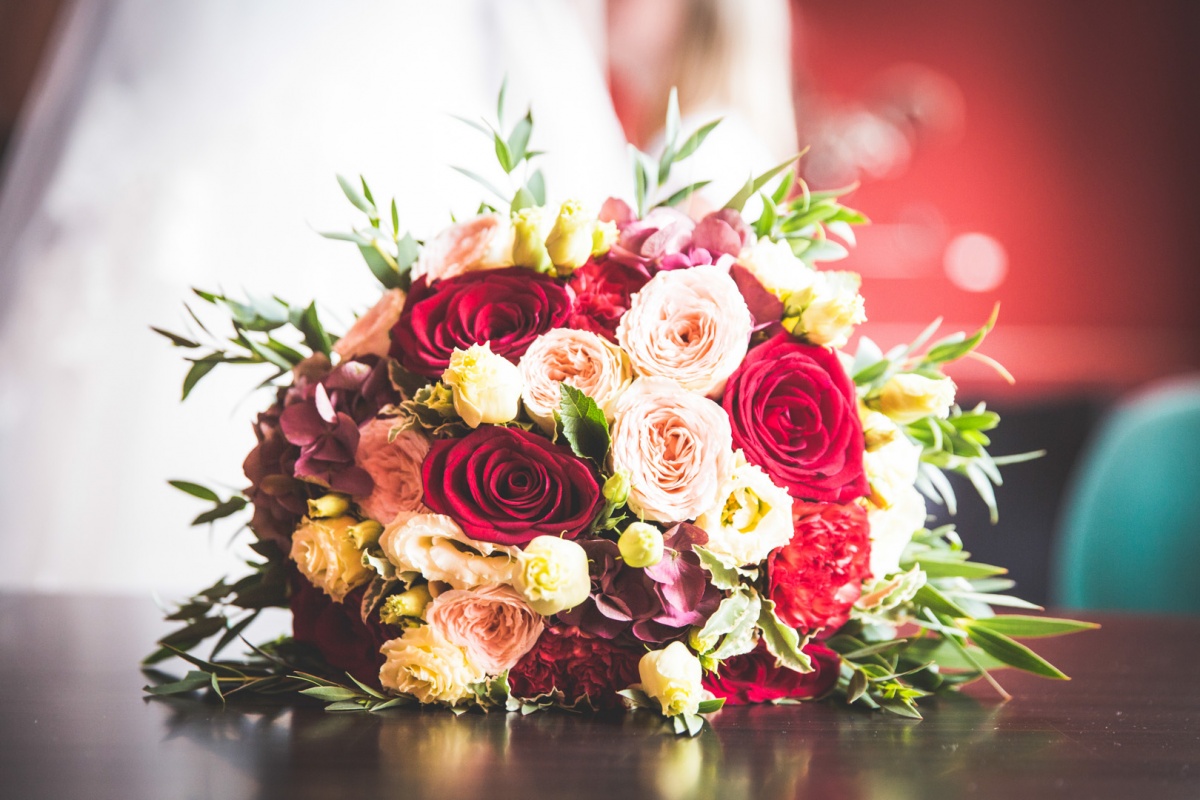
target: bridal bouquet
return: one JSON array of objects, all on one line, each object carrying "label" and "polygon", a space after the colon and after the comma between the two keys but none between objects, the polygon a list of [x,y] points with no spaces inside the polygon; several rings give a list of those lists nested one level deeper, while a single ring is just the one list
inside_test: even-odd
[{"label": "bridal bouquet", "polygon": [[[383,288],[380,298],[339,338],[323,327],[316,305],[198,291],[199,300],[228,314],[233,335],[222,339],[189,307],[194,333],[157,331],[191,354],[183,396],[220,363],[270,366],[273,400],[254,422],[257,444],[243,463],[249,488],[228,498],[194,482],[171,483],[211,505],[194,524],[247,514],[256,554],[250,575],[206,588],[168,615],[182,624],[146,662],[178,656],[196,667],[182,679],[147,688],[158,695],[209,689],[224,698],[246,693],[300,691],[338,711],[380,710],[407,703],[529,712],[548,707],[654,709],[683,734],[700,731],[703,715],[732,704],[839,698],[848,704],[917,718],[916,699],[972,681],[1008,665],[1052,678],[1066,677],[1016,639],[1072,632],[1086,623],[993,612],[994,607],[1036,608],[1010,595],[1000,567],[972,562],[952,527],[926,529],[926,501],[956,505],[946,471],[964,475],[993,510],[999,465],[1031,456],[992,457],[986,432],[999,422],[983,405],[962,409],[944,365],[976,353],[993,323],[932,342],[936,323],[914,342],[887,350],[860,336],[853,354],[844,349],[865,316],[858,275],[818,266],[845,256],[864,217],[837,200],[847,191],[812,191],[793,172],[795,158],[754,178],[719,210],[701,208],[694,183],[668,195],[673,167],[697,150],[717,123],[683,134],[673,97],[660,158],[634,151],[634,201],[547,203],[542,173],[530,166],[531,114],[505,129],[502,93],[495,124],[472,122],[493,144],[511,193],[466,170],[498,199],[422,242],[402,231],[395,204],[381,211],[366,182],[340,184],[366,224],[334,237],[354,243]],[[294,635],[250,648],[242,659],[220,658],[264,607],[290,608]],[[192,652],[214,639],[206,658]]]}]

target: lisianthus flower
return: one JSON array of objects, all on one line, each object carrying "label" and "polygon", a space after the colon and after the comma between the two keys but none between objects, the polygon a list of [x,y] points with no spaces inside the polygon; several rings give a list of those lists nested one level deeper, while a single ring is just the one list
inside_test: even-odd
[{"label": "lisianthus flower", "polygon": [[639,662],[639,673],[642,691],[659,702],[663,715],[668,716],[697,713],[700,703],[710,697],[702,685],[703,670],[697,657],[681,642],[674,642],[662,649],[646,653]]},{"label": "lisianthus flower", "polygon": [[362,563],[361,553],[349,533],[349,528],[357,522],[353,517],[342,516],[329,519],[305,519],[293,534],[289,556],[303,575],[315,586],[321,589],[336,602],[340,602],[351,590],[369,581],[372,571]]},{"label": "lisianthus flower", "polygon": [[792,510],[793,501],[786,490],[776,486],[762,469],[746,461],[739,451],[737,467],[719,489],[715,504],[696,519],[696,524],[708,534],[707,549],[731,567],[761,563],[775,548],[786,545],[793,535]]},{"label": "lisianthus flower", "polygon": [[379,539],[379,545],[389,562],[400,572],[417,572],[428,580],[444,582],[456,589],[471,589],[486,585],[511,584],[515,576],[517,549],[470,539],[451,518],[436,514],[407,514],[401,513],[384,530]]},{"label": "lisianthus flower", "polygon": [[949,377],[935,379],[915,374],[903,373],[894,376],[885,383],[879,398],[879,410],[898,424],[910,424],[928,416],[946,419],[955,400],[956,386]]},{"label": "lisianthus flower", "polygon": [[560,383],[567,383],[592,398],[611,421],[617,400],[633,379],[633,372],[627,356],[621,349],[600,336],[589,331],[560,328],[545,333],[536,340],[522,358],[519,365],[523,386],[522,397],[526,411],[546,432],[552,433],[555,425],[554,414],[559,409],[561,398]]},{"label": "lisianthus flower", "polygon": [[883,578],[899,571],[902,553],[916,532],[925,527],[927,511],[923,495],[911,485],[898,491],[887,509],[871,506],[868,510],[868,520],[871,541],[870,570],[874,577]]},{"label": "lisianthus flower", "polygon": [[396,693],[411,696],[423,704],[437,703],[454,705],[471,696],[470,686],[486,678],[482,668],[470,659],[465,649],[446,640],[430,625],[421,625],[406,629],[401,637],[387,642],[380,648],[386,659],[380,670],[379,679],[383,687]]}]

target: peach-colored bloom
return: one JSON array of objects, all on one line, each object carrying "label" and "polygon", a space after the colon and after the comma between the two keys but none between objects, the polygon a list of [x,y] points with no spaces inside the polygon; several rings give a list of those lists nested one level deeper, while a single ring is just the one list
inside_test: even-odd
[{"label": "peach-colored bloom", "polygon": [[450,517],[431,513],[409,514],[401,512],[385,529],[381,535],[379,545],[387,559],[401,572],[417,572],[428,580],[448,583],[453,589],[471,589],[486,585],[511,584],[518,566],[517,559],[521,549],[470,539]]},{"label": "peach-colored bloom", "polygon": [[361,555],[349,531],[356,521],[353,517],[341,516],[330,519],[310,519],[306,516],[293,534],[289,556],[296,564],[300,572],[315,586],[321,589],[336,602],[340,603],[349,592],[370,580],[371,570],[362,563]]},{"label": "peach-colored bloom", "polygon": [[626,472],[630,480],[629,506],[636,514],[661,522],[674,522],[694,519],[715,504],[720,487],[731,475],[736,465],[729,420],[722,408],[711,400],[683,389],[676,382],[661,378],[638,378],[618,402],[612,436],[611,454],[614,468]]},{"label": "peach-colored bloom", "polygon": [[542,617],[531,609],[518,592],[507,586],[488,586],[473,590],[450,590],[439,595],[426,609],[426,618],[430,626],[446,640],[463,648],[471,661],[490,675],[497,675],[513,667],[536,643],[544,627]]},{"label": "peach-colored bloom", "polygon": [[746,355],[753,319],[737,286],[724,267],[712,264],[658,273],[634,296],[630,308],[622,318],[617,331],[618,342],[628,354],[635,369],[641,375],[665,377],[675,381],[686,389],[708,395],[718,393]]},{"label": "peach-colored bloom", "polygon": [[398,288],[386,292],[374,306],[356,321],[347,333],[332,347],[343,361],[359,356],[371,355],[386,356],[390,348],[390,331],[400,317],[406,298],[405,293]]},{"label": "peach-colored bloom", "polygon": [[486,214],[452,225],[441,232],[426,244],[412,270],[413,279],[424,276],[429,282],[453,277],[469,272],[513,265],[512,256],[513,228],[507,218],[499,214]]},{"label": "peach-colored bloom", "polygon": [[399,512],[428,512],[423,503],[421,466],[430,448],[430,443],[424,434],[414,429],[404,430],[390,443],[388,439],[395,420],[382,418],[369,420],[359,429],[360,436],[356,454],[356,464],[368,472],[374,482],[374,488],[370,495],[358,499],[359,505],[368,516],[386,525],[392,521]]},{"label": "peach-colored bloom", "polygon": [[569,384],[594,399],[608,418],[612,419],[616,401],[622,391],[628,387],[633,378],[632,368],[626,355],[619,347],[589,331],[560,328],[544,333],[532,344],[519,363],[524,387],[522,397],[527,413],[548,432],[554,428],[554,414],[560,403],[560,382]]}]

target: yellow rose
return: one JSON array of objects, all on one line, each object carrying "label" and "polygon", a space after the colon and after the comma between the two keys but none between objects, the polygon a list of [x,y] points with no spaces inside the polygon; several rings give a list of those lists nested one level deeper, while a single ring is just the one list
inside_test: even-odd
[{"label": "yellow rose", "polygon": [[383,687],[399,694],[410,695],[423,704],[438,703],[453,705],[471,696],[470,685],[482,681],[486,676],[481,668],[470,661],[465,650],[447,641],[426,624],[407,629],[401,637],[387,642],[380,648],[386,659],[380,670],[380,682]]},{"label": "yellow rose", "polygon": [[513,231],[512,260],[514,265],[534,269],[540,272],[546,272],[551,269],[552,263],[546,247],[546,239],[556,222],[546,207],[527,207],[517,212],[513,217],[512,223]]},{"label": "yellow rose", "polygon": [[648,695],[658,701],[665,716],[673,716],[681,714],[697,714],[700,702],[708,697],[702,686],[702,668],[700,662],[682,642],[676,641],[661,650],[647,652],[638,663],[642,690]]},{"label": "yellow rose", "polygon": [[638,568],[653,566],[662,560],[664,549],[663,535],[657,527],[643,522],[635,522],[627,526],[618,539],[618,545],[622,558],[628,566]]},{"label": "yellow rose", "polygon": [[587,212],[578,201],[568,200],[562,204],[552,229],[545,243],[546,253],[561,275],[568,274],[584,264],[592,254],[595,240],[596,220],[595,216]]},{"label": "yellow rose", "polygon": [[573,608],[581,603],[588,597],[591,585],[586,552],[574,541],[543,535],[533,539],[518,556],[518,565],[514,585],[533,609],[540,614],[548,616]]},{"label": "yellow rose", "polygon": [[910,424],[928,416],[946,419],[954,402],[956,387],[950,378],[931,379],[920,375],[906,373],[893,376],[883,387],[879,400],[879,410],[898,424]]},{"label": "yellow rose", "polygon": [[471,345],[467,350],[455,349],[442,376],[443,381],[451,387],[454,407],[459,416],[473,429],[484,423],[498,424],[510,421],[517,416],[522,389],[522,379],[517,366],[503,357],[492,353],[489,343]]},{"label": "yellow rose", "polygon": [[290,557],[297,565],[300,572],[316,587],[320,588],[336,602],[340,603],[349,592],[370,579],[372,571],[363,564],[361,554],[355,542],[351,531],[358,521],[348,515],[329,519],[313,519],[305,517],[293,535]]}]

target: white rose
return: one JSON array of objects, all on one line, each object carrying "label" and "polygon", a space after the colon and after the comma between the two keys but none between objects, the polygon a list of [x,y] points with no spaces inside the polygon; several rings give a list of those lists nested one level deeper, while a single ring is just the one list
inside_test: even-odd
[{"label": "white rose", "polygon": [[472,663],[464,649],[447,641],[427,625],[407,629],[401,637],[387,642],[380,648],[386,659],[380,670],[380,682],[383,687],[399,694],[410,695],[423,704],[438,703],[453,705],[471,696],[470,685],[483,680],[486,676],[482,668]]},{"label": "white rose", "polygon": [[917,374],[904,373],[893,376],[884,386],[879,397],[879,410],[898,424],[910,424],[928,416],[946,419],[954,402],[956,389],[954,382],[949,378],[932,379]]},{"label": "white rose", "polygon": [[702,668],[700,662],[682,642],[675,641],[662,650],[647,652],[638,663],[642,690],[660,703],[664,715],[696,714],[700,703],[709,696],[702,686]]},{"label": "white rose", "polygon": [[696,524],[708,533],[710,539],[704,547],[730,566],[756,564],[764,560],[772,550],[787,545],[793,534],[792,499],[787,491],[775,485],[762,469],[746,462],[742,453],[738,451],[738,466],[720,488],[715,504],[696,519]]},{"label": "white rose", "polygon": [[589,596],[591,585],[586,552],[575,541],[543,535],[534,538],[517,556],[518,562],[514,585],[533,609],[544,616],[549,616],[578,606]]},{"label": "white rose", "polygon": [[382,532],[379,544],[389,561],[401,572],[418,572],[429,581],[442,581],[457,589],[468,589],[491,584],[511,584],[516,570],[518,549],[474,540],[468,537],[450,517],[434,514],[402,514]]},{"label": "white rose", "polygon": [[874,578],[880,579],[899,571],[901,554],[916,532],[925,526],[926,518],[925,500],[919,491],[910,486],[899,494],[889,508],[871,508],[868,512],[871,544],[870,569]]},{"label": "white rose", "polygon": [[467,350],[455,349],[441,379],[452,388],[454,409],[472,429],[483,423],[499,424],[511,421],[517,416],[522,389],[521,375],[517,367],[505,358],[492,352],[488,343],[471,345]]},{"label": "white rose", "polygon": [[527,412],[548,435],[555,429],[554,414],[559,408],[561,396],[560,383],[567,383],[591,397],[611,422],[617,399],[633,380],[633,371],[627,356],[619,347],[591,331],[558,328],[541,335],[534,341],[521,359],[519,367],[524,388],[522,398]]},{"label": "white rose", "polygon": [[837,348],[844,347],[856,326],[866,321],[864,300],[859,293],[861,279],[855,272],[819,271],[813,273],[813,280],[807,287],[790,295],[786,302],[784,326],[797,335],[803,335],[810,343]]},{"label": "white rose", "polygon": [[370,579],[371,570],[362,563],[361,553],[349,531],[358,522],[353,517],[343,516],[329,519],[312,519],[305,517],[293,535],[290,557],[297,565],[300,572],[316,587],[320,588],[336,602],[340,603],[349,592]]},{"label": "white rose", "polygon": [[764,288],[782,300],[786,300],[792,293],[808,287],[812,283],[814,271],[795,256],[788,242],[761,239],[743,249],[738,256],[738,264],[753,274]]},{"label": "white rose", "polygon": [[884,508],[891,506],[902,493],[913,487],[918,476],[921,447],[907,438],[888,417],[879,412],[869,411],[863,417],[863,424],[867,445],[864,455],[864,469],[871,487],[871,503]]}]

